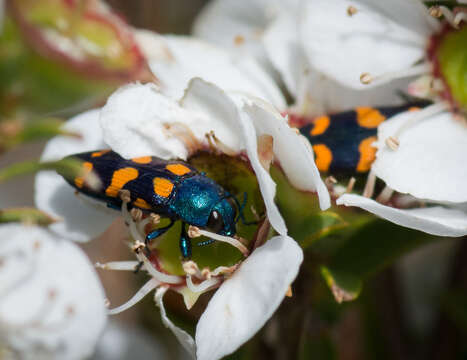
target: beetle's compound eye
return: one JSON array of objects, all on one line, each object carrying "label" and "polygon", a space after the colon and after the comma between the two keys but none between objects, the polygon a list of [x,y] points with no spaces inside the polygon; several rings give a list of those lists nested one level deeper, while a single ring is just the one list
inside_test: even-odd
[{"label": "beetle's compound eye", "polygon": [[215,233],[219,233],[224,227],[224,224],[223,219],[221,215],[217,210],[213,210],[210,215],[206,226],[209,230]]}]

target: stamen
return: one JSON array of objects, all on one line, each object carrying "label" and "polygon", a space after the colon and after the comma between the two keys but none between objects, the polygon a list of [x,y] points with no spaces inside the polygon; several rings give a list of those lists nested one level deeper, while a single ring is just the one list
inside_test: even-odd
[{"label": "stamen", "polygon": [[149,216],[139,222],[138,227],[138,229],[141,234],[145,234],[145,229],[147,225],[151,223],[153,225],[158,225],[160,221],[160,216],[154,213],[150,213]]},{"label": "stamen", "polygon": [[285,295],[287,297],[292,297],[293,295],[292,289],[290,284]]},{"label": "stamen", "polygon": [[352,176],[349,180],[347,187],[345,192],[348,193],[350,193],[353,189],[354,186],[356,182],[356,179],[353,177]]},{"label": "stamen", "polygon": [[376,182],[376,176],[372,169],[369,173],[368,175],[366,184],[364,188],[363,195],[363,196],[367,198],[371,198],[373,195]]},{"label": "stamen", "polygon": [[386,137],[385,143],[390,149],[394,151],[397,150],[400,144],[399,140],[391,136],[387,138]]},{"label": "stamen", "polygon": [[162,283],[173,284],[178,284],[182,282],[183,278],[180,276],[174,275],[170,275],[159,271],[155,268],[142,251],[136,251],[136,255],[137,259],[143,262],[145,270],[153,277]]},{"label": "stamen", "polygon": [[326,177],[324,181],[327,187],[331,187],[338,182],[337,181],[333,176],[329,176],[327,177]]},{"label": "stamen", "polygon": [[220,266],[215,269],[211,272],[211,276],[217,276],[222,275],[231,274],[236,271],[237,267],[238,269],[239,264],[235,264],[235,265],[228,267],[224,266]]},{"label": "stamen", "polygon": [[348,16],[352,16],[356,14],[358,12],[357,8],[353,6],[350,6],[347,8],[347,12]]},{"label": "stamen", "polygon": [[135,267],[140,263],[137,261],[116,261],[112,262],[102,263],[97,262],[94,267],[105,270],[134,271]]},{"label": "stamen", "polygon": [[221,235],[204,230],[198,228],[190,225],[188,230],[188,234],[190,238],[194,238],[202,235],[203,236],[213,239],[218,241],[225,242],[237,248],[246,258],[249,254],[249,251],[242,242],[235,238]]},{"label": "stamen", "polygon": [[376,201],[383,204],[387,203],[390,199],[391,197],[394,192],[394,190],[387,186],[385,186],[385,187],[378,196],[377,195]]},{"label": "stamen", "polygon": [[459,26],[462,21],[466,23],[467,23],[467,13],[463,12],[458,12],[454,17],[453,22],[455,27],[458,28],[459,28]]},{"label": "stamen", "polygon": [[174,122],[172,123],[165,123],[164,126],[165,130],[169,133],[169,135],[177,138],[183,143],[190,154],[195,152],[201,148],[201,144],[192,131],[187,125],[179,122]]},{"label": "stamen", "polygon": [[386,82],[388,81],[406,77],[411,76],[421,75],[430,72],[430,67],[431,65],[427,62],[423,62],[423,63],[409,67],[410,68],[391,72],[389,72],[376,76],[371,75],[371,74],[366,72],[361,74],[360,79],[360,83],[367,85],[371,83]]},{"label": "stamen", "polygon": [[217,278],[213,278],[202,281],[200,284],[194,284],[192,281],[191,275],[187,275],[186,278],[187,287],[193,292],[196,293],[205,292],[211,289],[220,283],[221,280]]},{"label": "stamen", "polygon": [[211,146],[216,149],[220,151],[220,152],[229,156],[234,156],[238,155],[238,152],[232,149],[221,141],[215,134],[212,130],[210,132],[206,134],[206,138],[207,138],[210,145]]},{"label": "stamen", "polygon": [[162,322],[163,322],[165,326],[171,330],[185,349],[189,352],[193,359],[196,358],[196,346],[194,341],[192,337],[188,333],[174,325],[167,315],[165,309],[163,302],[163,297],[168,288],[164,286],[160,286],[155,293],[154,299],[157,305],[160,309]]},{"label": "stamen", "polygon": [[431,7],[430,7],[429,11],[430,15],[436,18],[441,18],[439,17],[444,16],[444,19],[453,27],[457,29],[459,24],[458,22],[456,25],[455,18],[452,11],[447,7],[442,5],[436,5]]},{"label": "stamen", "polygon": [[432,116],[437,114],[449,108],[449,104],[440,102],[441,103],[436,103],[432,105],[428,106],[421,110],[416,112],[409,120],[405,121],[403,125],[401,125],[395,133],[389,138],[385,140],[386,145],[393,150],[397,150],[399,143],[399,138],[403,131],[404,131],[418,121]]},{"label": "stamen", "polygon": [[144,298],[146,295],[160,285],[160,282],[153,278],[152,278],[139,290],[137,292],[132,298],[122,305],[118,307],[111,309],[107,310],[109,315],[114,315],[122,312],[126,310],[134,305]]},{"label": "stamen", "polygon": [[183,269],[186,274],[189,275],[199,277],[197,278],[202,279],[204,278],[198,266],[194,261],[190,260],[186,261],[185,260],[182,264]]}]

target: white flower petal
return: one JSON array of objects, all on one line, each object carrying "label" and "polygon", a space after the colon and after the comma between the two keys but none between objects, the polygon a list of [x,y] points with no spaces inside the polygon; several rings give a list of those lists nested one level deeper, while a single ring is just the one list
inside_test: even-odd
[{"label": "white flower petal", "polygon": [[202,10],[196,19],[193,28],[194,35],[198,36],[210,42],[234,51],[240,54],[248,54],[253,55],[263,66],[270,67],[269,61],[261,43],[261,39],[264,32],[275,18],[283,13],[284,10],[298,1],[270,0],[252,0],[247,2],[235,0],[215,0],[209,2]]},{"label": "white flower petal", "polygon": [[47,230],[35,226],[27,227],[16,224],[0,225],[0,257],[2,264],[0,268],[0,340],[21,354],[23,359],[36,359],[47,355],[49,359],[83,359],[92,354],[95,345],[106,321],[106,309],[104,305],[104,293],[93,267],[84,254],[75,244],[57,239]]},{"label": "white flower petal", "polygon": [[345,194],[335,201],[338,205],[355,206],[359,207],[387,220],[399,225],[418,230],[434,235],[455,237],[459,236],[463,236],[467,234],[467,213],[454,209],[447,208],[439,206],[423,208],[402,210],[383,205],[371,199],[362,196],[351,194]]},{"label": "white flower petal", "polygon": [[300,91],[303,86],[303,83],[307,81],[308,62],[304,53],[300,47],[298,36],[298,25],[295,16],[290,16],[286,12],[284,15],[277,17],[270,25],[263,35],[262,40],[264,47],[269,59],[281,75],[288,89],[294,97],[298,96]]},{"label": "white flower petal", "polygon": [[274,154],[292,185],[300,190],[317,192],[318,194],[321,209],[326,209],[330,207],[330,195],[324,183],[321,179],[319,172],[314,161],[313,152],[311,147],[306,139],[296,133],[293,129],[289,127],[286,121],[279,112],[267,104],[261,101],[257,101],[251,104],[245,104],[244,111],[247,113],[255,127],[257,136],[264,134],[272,135],[274,139],[273,146]]},{"label": "white flower petal", "polygon": [[[358,89],[370,86],[361,84],[359,79],[362,73],[369,73],[375,76],[390,72],[403,70],[408,68],[424,57],[425,46],[433,29],[432,23],[428,18],[421,2],[416,0],[396,0],[387,2],[346,0],[318,0],[311,2],[304,2],[304,6],[301,12],[303,16],[301,23],[301,41],[311,63],[316,69],[346,86]],[[347,12],[349,6],[354,6],[358,10],[353,16],[349,16]]]},{"label": "white flower petal", "polygon": [[303,252],[293,239],[288,237],[276,236],[257,249],[244,261],[231,278],[225,281],[211,299],[206,309],[199,320],[196,331],[197,360],[211,360],[218,359],[234,351],[256,333],[271,316],[280,304],[285,295],[288,287],[295,278],[303,258]]},{"label": "white flower petal", "polygon": [[193,79],[183,99],[183,106],[192,110],[205,111],[205,116],[213,122],[217,119],[221,121],[230,129],[235,132],[235,136],[240,142],[239,147],[233,150],[246,150],[248,158],[257,178],[266,208],[269,220],[274,229],[281,235],[287,235],[287,229],[284,221],[274,201],[276,185],[267,171],[262,166],[259,159],[257,149],[257,135],[254,125],[249,117],[244,111],[238,110],[237,105],[220,89],[214,85],[206,82],[200,79]]},{"label": "white flower petal", "polygon": [[163,302],[163,297],[168,288],[163,286],[157,289],[155,293],[155,301],[157,305],[160,309],[162,322],[164,323],[164,325],[172,331],[180,343],[188,352],[195,359],[196,347],[195,342],[191,336],[185,331],[179,328],[175,325],[172,322],[167,316]]},{"label": "white flower petal", "polygon": [[[35,187],[35,202],[37,207],[62,221],[53,224],[49,227],[61,236],[76,241],[85,241],[97,236],[104,231],[118,214],[119,212],[108,210],[103,206],[104,211],[89,204],[93,201],[83,196],[77,197],[73,188],[57,173],[50,171],[43,171],[36,176]],[[99,123],[99,110],[91,110],[75,117],[67,122],[63,127],[67,130],[82,134],[82,138],[78,139],[62,136],[55,137],[48,142],[41,158],[41,161],[58,160],[70,154],[107,148],[102,139],[102,133]]]},{"label": "white flower petal", "polygon": [[378,130],[378,150],[373,168],[376,175],[387,183],[390,188],[402,193],[408,193],[418,198],[436,201],[445,201],[457,203],[467,201],[467,187],[465,183],[467,179],[467,168],[465,158],[467,151],[467,127],[447,112],[430,117],[419,121],[402,131],[399,137],[400,147],[395,151],[389,149],[384,142],[387,137],[395,135],[398,129],[417,113],[413,112],[407,112],[392,118],[381,125]]},{"label": "white flower petal", "polygon": [[160,81],[162,92],[178,100],[182,95],[190,79],[196,77],[200,77],[215,84],[225,90],[246,92],[268,101],[281,108],[285,108],[286,102],[280,90],[268,74],[258,65],[254,59],[246,55],[238,56],[209,44],[193,38],[177,36],[166,36],[165,39],[172,57],[165,61],[150,61],[150,68]]}]

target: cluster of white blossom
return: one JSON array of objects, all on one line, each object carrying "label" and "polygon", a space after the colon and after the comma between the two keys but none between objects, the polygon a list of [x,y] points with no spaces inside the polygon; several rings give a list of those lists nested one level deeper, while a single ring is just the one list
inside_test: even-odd
[{"label": "cluster of white blossom", "polygon": [[[184,264],[186,275],[180,276],[156,269],[140,251],[135,261],[107,263],[99,266],[109,269],[133,270],[140,260],[150,279],[128,303],[110,311],[111,315],[124,310],[152,291],[163,321],[189,353],[200,360],[218,359],[236,350],[259,330],[278,307],[298,273],[304,254],[295,241],[287,235],[287,226],[274,201],[276,186],[263,160],[261,150],[263,136],[272,137],[272,146],[266,149],[295,188],[316,194],[321,209],[330,208],[332,195],[336,197],[335,205],[355,206],[400,225],[441,236],[462,236],[467,234],[467,190],[462,181],[466,178],[467,128],[462,118],[462,104],[449,102],[449,82],[439,76],[439,65],[428,50],[433,40],[442,41],[441,32],[463,31],[464,11],[453,12],[443,6],[429,10],[420,0],[395,0],[388,2],[373,0],[273,0],[212,0],[195,21],[194,37],[159,35],[148,31],[134,30],[135,38],[159,84],[129,84],[116,91],[102,108],[88,111],[69,120],[64,128],[80,133],[82,138],[57,137],[49,141],[42,156],[43,160],[59,159],[73,153],[110,148],[125,158],[155,156],[165,159],[187,159],[192,150],[183,137],[171,135],[167,128],[181,126],[202,146],[207,146],[210,133],[232,154],[246,156],[257,178],[269,222],[277,234],[253,251],[234,267],[202,274],[194,262]],[[118,214],[78,199],[63,178],[54,172],[40,172],[36,178],[36,206],[59,220],[45,229],[32,226],[4,225],[0,227],[0,318],[0,349],[28,358],[81,359],[91,354],[106,322],[105,295],[93,267],[73,241],[89,241],[107,229]],[[355,106],[393,105],[400,102],[397,91],[429,97],[435,103],[416,113],[406,112],[385,121],[379,126],[376,159],[369,173],[367,191],[363,195],[339,192],[339,188],[324,184],[315,163],[311,146],[287,121],[287,113],[307,117],[348,109]],[[178,291],[189,309],[200,294],[218,288],[198,321],[195,337],[174,325],[166,314],[163,299],[166,290]],[[138,222],[126,213],[133,241],[142,240]],[[384,193],[372,200],[372,185],[377,178],[385,182]],[[295,103],[288,106],[280,85],[285,85]],[[433,17],[434,10],[442,12],[442,19]]]}]

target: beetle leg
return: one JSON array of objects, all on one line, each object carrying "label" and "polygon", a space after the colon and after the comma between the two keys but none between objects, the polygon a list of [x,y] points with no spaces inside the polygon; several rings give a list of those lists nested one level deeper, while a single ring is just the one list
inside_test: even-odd
[{"label": "beetle leg", "polygon": [[175,221],[171,219],[170,221],[171,221],[169,225],[166,226],[152,231],[148,234],[147,235],[145,239],[145,244],[147,248],[149,244],[153,239],[154,239],[162,235],[173,226],[174,222]]},{"label": "beetle leg", "polygon": [[181,233],[180,238],[180,248],[183,258],[187,259],[191,258],[192,252],[191,241],[187,233],[186,228],[186,224],[182,223]]}]

